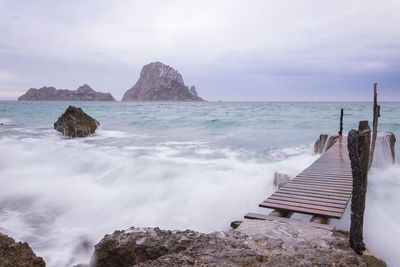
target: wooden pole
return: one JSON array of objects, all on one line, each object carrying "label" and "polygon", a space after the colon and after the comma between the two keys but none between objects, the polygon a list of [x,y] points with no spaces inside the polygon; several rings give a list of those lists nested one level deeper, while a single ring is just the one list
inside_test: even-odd
[{"label": "wooden pole", "polygon": [[338,133],[341,137],[343,133],[343,120],[344,112],[343,108],[341,108],[340,123],[340,129]]},{"label": "wooden pole", "polygon": [[353,129],[349,132],[348,139],[348,149],[351,162],[353,181],[351,212],[350,241],[350,245],[356,253],[361,255],[365,248],[363,241],[363,223],[367,188],[368,178],[368,171],[370,147],[371,135],[371,130],[368,124],[368,121],[360,121],[358,131]]},{"label": "wooden pole", "polygon": [[374,154],[377,136],[378,119],[380,116],[380,105],[377,104],[377,83],[374,83],[374,95],[373,114],[373,130],[372,135],[371,148],[370,152],[368,169],[371,168],[374,157]]}]

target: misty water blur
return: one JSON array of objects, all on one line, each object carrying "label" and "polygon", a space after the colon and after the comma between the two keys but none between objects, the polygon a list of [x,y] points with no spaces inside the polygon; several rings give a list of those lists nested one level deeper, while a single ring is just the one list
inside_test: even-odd
[{"label": "misty water blur", "polygon": [[[293,176],[313,162],[319,155],[312,155],[313,143],[321,133],[337,133],[340,108],[345,108],[345,131],[356,128],[359,120],[371,118],[371,103],[100,103],[74,103],[102,123],[95,135],[87,138],[69,139],[54,130],[51,126],[70,104],[65,102],[0,102],[0,144],[2,156],[0,162],[0,232],[29,243],[36,253],[44,258],[49,266],[67,266],[88,262],[94,245],[107,233],[133,226],[145,226],[169,229],[191,229],[207,232],[218,230],[228,230],[231,221],[240,220],[247,211],[266,212],[257,205],[274,191],[273,174],[277,171]],[[365,228],[367,245],[374,252],[388,260],[392,265],[400,262],[400,257],[393,252],[399,247],[400,233],[398,215],[394,212],[398,202],[400,169],[397,164],[389,168],[372,170],[370,177]],[[400,124],[396,121],[400,114],[400,103],[383,103],[379,130],[400,133]]]}]

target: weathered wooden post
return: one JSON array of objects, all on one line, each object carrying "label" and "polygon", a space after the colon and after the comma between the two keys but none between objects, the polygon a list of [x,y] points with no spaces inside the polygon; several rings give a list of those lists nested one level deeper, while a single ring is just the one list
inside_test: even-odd
[{"label": "weathered wooden post", "polygon": [[348,149],[351,162],[353,181],[351,212],[350,243],[350,245],[356,253],[361,255],[365,248],[363,241],[363,223],[368,179],[368,171],[370,147],[371,135],[371,130],[368,124],[368,121],[360,121],[358,130],[351,130],[348,135]]},{"label": "weathered wooden post", "polygon": [[380,116],[380,105],[377,104],[377,83],[375,83],[374,86],[374,96],[373,115],[373,128],[372,137],[370,154],[369,159],[369,164],[368,168],[371,168],[374,157],[374,154],[377,136],[378,119]]},{"label": "weathered wooden post", "polygon": [[343,133],[343,122],[344,110],[345,109],[341,108],[340,123],[340,129],[338,133],[341,137]]}]

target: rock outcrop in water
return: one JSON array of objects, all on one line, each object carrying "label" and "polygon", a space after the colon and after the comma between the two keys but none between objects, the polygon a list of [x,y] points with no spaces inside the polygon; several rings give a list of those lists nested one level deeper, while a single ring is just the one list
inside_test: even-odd
[{"label": "rock outcrop in water", "polygon": [[335,135],[321,134],[318,140],[315,142],[314,147],[314,153],[318,154],[322,154],[323,153],[335,144],[336,140],[339,136],[340,135]]},{"label": "rock outcrop in water", "polygon": [[85,84],[74,90],[62,89],[58,90],[53,87],[43,87],[39,89],[31,88],[23,95],[18,98],[18,101],[40,101],[44,100],[51,101],[116,101],[110,93],[95,92],[89,85]]},{"label": "rock outcrop in water", "polygon": [[54,129],[60,132],[64,135],[70,137],[85,137],[94,133],[97,128],[100,124],[99,122],[88,115],[80,108],[72,107],[74,106],[69,106],[63,115],[62,114],[54,124]]},{"label": "rock outcrop in water", "polygon": [[160,62],[155,62],[144,66],[140,74],[140,77],[136,84],[123,95],[122,101],[205,101],[197,95],[197,91],[193,85],[190,89],[185,84],[180,73],[171,67]]},{"label": "rock outcrop in water", "polygon": [[44,267],[45,263],[41,257],[37,257],[27,243],[17,242],[13,239],[7,236],[0,233],[0,266],[9,267],[13,266],[38,267]]},{"label": "rock outcrop in water", "polygon": [[117,231],[110,235],[106,235],[95,247],[95,251],[92,257],[91,266],[99,267],[136,266],[252,266],[367,266],[367,261],[375,260],[378,264],[374,266],[385,266],[384,263],[375,258],[367,259],[355,254],[348,244],[348,237],[336,235],[329,231],[308,226],[272,221],[246,220],[233,232],[216,232],[209,234],[205,234],[189,230],[183,231],[167,231],[156,228],[133,228],[123,231]]}]

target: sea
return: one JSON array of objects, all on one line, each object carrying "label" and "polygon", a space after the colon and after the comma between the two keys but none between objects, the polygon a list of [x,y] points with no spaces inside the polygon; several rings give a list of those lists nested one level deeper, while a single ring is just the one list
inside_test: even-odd
[{"label": "sea", "polygon": [[[206,102],[186,103],[164,102],[57,102],[48,101],[32,102],[0,101],[0,232],[21,241],[28,242],[38,256],[43,257],[48,266],[71,266],[89,263],[95,244],[107,234],[131,227],[155,227],[180,230],[191,229],[207,233],[215,231],[229,231],[231,221],[241,220],[247,212],[267,213],[257,205],[277,189],[273,185],[274,172],[278,172],[294,177],[320,156],[313,153],[313,144],[321,133],[336,134],[339,129],[340,108],[344,108],[344,133],[357,127],[360,120],[372,120],[372,102]],[[381,257],[392,267],[400,265],[400,166],[397,160],[395,164],[372,168],[369,177],[364,228],[364,239],[369,250]],[[53,124],[69,105],[80,107],[88,114],[100,122],[100,126],[92,137],[81,138],[69,138],[54,130]],[[382,102],[378,129],[400,135],[400,102]],[[349,230],[350,218],[348,209],[342,219],[330,221],[339,229]],[[400,152],[398,145],[395,153]]]}]

